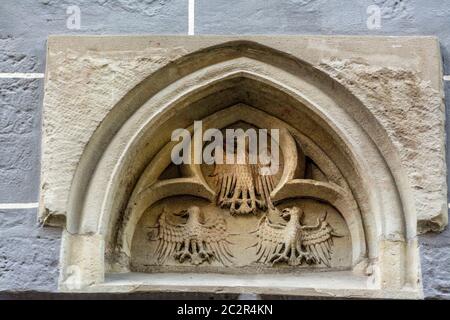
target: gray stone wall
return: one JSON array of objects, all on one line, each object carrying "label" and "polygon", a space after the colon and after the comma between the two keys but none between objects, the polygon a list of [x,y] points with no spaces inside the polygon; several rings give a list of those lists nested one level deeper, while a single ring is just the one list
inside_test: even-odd
[{"label": "gray stone wall", "polygon": [[[444,63],[444,74],[450,74],[450,3],[440,0],[360,0],[344,1],[310,0],[196,0],[195,23],[196,34],[332,34],[359,35],[436,35],[440,40]],[[0,0],[0,73],[44,73],[46,40],[49,34],[186,34],[188,26],[188,0],[19,0]],[[40,129],[43,87],[43,79],[22,79],[0,78],[0,204],[33,203],[38,202],[40,159]],[[0,292],[0,296],[14,296],[19,292],[52,292],[56,290],[58,271],[59,247],[61,230],[53,228],[42,228],[37,225],[35,209],[2,209],[0,213]],[[427,298],[450,299],[450,228],[440,234],[431,234],[420,237],[424,289]],[[81,9],[81,30],[67,29],[67,6],[76,5]],[[375,4],[380,8],[382,15],[380,28],[372,30],[367,27],[367,7]],[[445,82],[446,92],[450,97],[450,82]]]}]

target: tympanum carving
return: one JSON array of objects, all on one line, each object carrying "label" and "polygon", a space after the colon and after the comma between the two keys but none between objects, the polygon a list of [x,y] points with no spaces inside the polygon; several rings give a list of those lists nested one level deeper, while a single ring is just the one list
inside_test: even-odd
[{"label": "tympanum carving", "polygon": [[[230,163],[226,159],[238,155],[224,151],[225,162],[210,164],[184,164],[170,170],[171,174],[164,174],[156,184],[145,189],[148,194],[135,203],[143,202],[152,194],[168,193],[168,197],[163,197],[153,206],[146,210],[139,225],[145,225],[147,237],[136,235],[133,244],[136,257],[132,261],[132,265],[138,270],[150,271],[152,266],[211,268],[260,268],[267,269],[308,267],[313,268],[345,267],[349,265],[351,252],[349,232],[344,218],[345,210],[351,210],[352,198],[345,185],[341,186],[332,179],[327,179],[327,170],[322,170],[309,155],[305,154],[300,144],[289,131],[282,127],[280,140],[281,162],[279,172],[269,172],[262,164],[249,161],[248,145],[246,145],[245,163]],[[253,127],[238,121],[236,126],[248,129]],[[332,221],[328,221],[328,212],[332,212]],[[310,174],[312,168],[320,174]],[[336,254],[336,239],[343,239],[338,241]],[[136,234],[142,234],[139,228]],[[340,231],[335,231],[336,225]]]}]

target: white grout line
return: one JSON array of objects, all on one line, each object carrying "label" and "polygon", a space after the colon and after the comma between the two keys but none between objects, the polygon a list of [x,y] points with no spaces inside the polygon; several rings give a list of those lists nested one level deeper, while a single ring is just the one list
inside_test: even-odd
[{"label": "white grout line", "polygon": [[188,0],[188,35],[194,35],[195,31],[195,0]]},{"label": "white grout line", "polygon": [[0,73],[0,78],[10,79],[12,78],[31,79],[37,79],[44,78],[45,74],[43,73]]},{"label": "white grout line", "polygon": [[450,75],[444,75],[443,78],[444,81],[450,81]]},{"label": "white grout line", "polygon": [[30,209],[37,208],[39,207],[39,203],[0,203],[0,209]]}]

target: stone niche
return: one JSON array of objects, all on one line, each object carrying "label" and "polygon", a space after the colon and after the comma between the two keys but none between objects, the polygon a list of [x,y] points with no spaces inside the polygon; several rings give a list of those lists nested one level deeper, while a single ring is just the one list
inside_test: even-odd
[{"label": "stone niche", "polygon": [[[431,37],[345,37],[257,36],[253,37],[183,36],[56,36],[49,38],[44,106],[40,216],[42,224],[64,227],[61,251],[59,290],[74,292],[120,292],[153,291],[216,292],[351,297],[422,298],[422,291],[417,234],[442,230],[447,224],[444,112],[441,61],[438,41]],[[203,131],[210,129],[277,129],[277,139],[269,135],[270,146],[279,149],[279,170],[273,174],[261,174],[261,164],[210,164],[204,163],[174,164],[170,153],[178,143],[170,138],[175,129],[183,129],[194,135],[196,121],[202,120]],[[196,147],[204,150],[209,144],[201,141]]]}]

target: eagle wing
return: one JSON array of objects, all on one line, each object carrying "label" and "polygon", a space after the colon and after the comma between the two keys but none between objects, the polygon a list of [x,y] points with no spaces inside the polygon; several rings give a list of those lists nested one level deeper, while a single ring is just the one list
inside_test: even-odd
[{"label": "eagle wing", "polygon": [[322,263],[330,268],[330,263],[332,251],[333,243],[333,236],[337,236],[333,233],[333,229],[330,225],[326,220],[326,214],[325,217],[318,218],[316,226],[302,226],[301,241],[302,246],[311,254],[313,255],[317,262]]},{"label": "eagle wing", "polygon": [[239,176],[236,165],[226,164],[215,164],[213,174],[211,175],[214,179],[218,193],[217,196],[217,202],[219,203],[225,199],[226,199],[232,195],[237,183]]},{"label": "eagle wing", "polygon": [[184,225],[175,224],[169,220],[165,211],[163,211],[160,216],[158,221],[159,225],[159,230],[157,238],[158,242],[157,247],[155,253],[158,263],[159,264],[163,264],[169,256],[173,256],[177,246],[177,244],[182,242],[190,236]]},{"label": "eagle wing", "polygon": [[270,209],[275,209],[271,201],[270,196],[271,193],[275,187],[274,176],[270,174],[264,174],[263,169],[267,169],[260,164],[256,164],[258,165],[253,165],[253,175],[256,181],[255,186],[256,184],[256,190],[257,194],[261,195],[262,200],[264,201],[264,205]]},{"label": "eagle wing", "polygon": [[250,247],[256,247],[256,262],[267,263],[280,246],[283,244],[283,233],[285,226],[281,224],[272,223],[267,216],[263,216],[260,220],[258,224],[258,228],[250,233],[256,234],[257,242]]},{"label": "eagle wing", "polygon": [[201,225],[201,237],[204,241],[207,250],[213,252],[214,256],[218,261],[227,266],[233,264],[234,257],[229,248],[229,245],[232,244],[228,239],[228,234],[224,218],[217,215],[205,223]]}]

